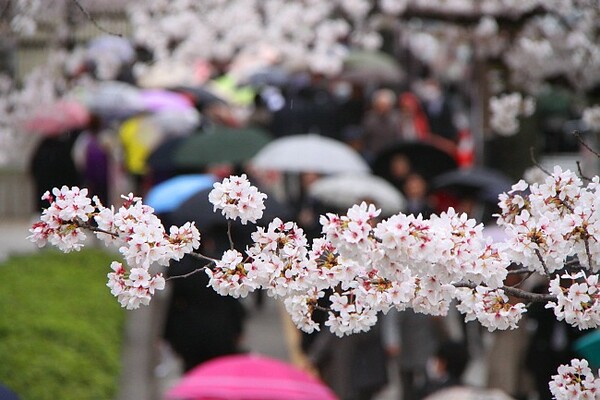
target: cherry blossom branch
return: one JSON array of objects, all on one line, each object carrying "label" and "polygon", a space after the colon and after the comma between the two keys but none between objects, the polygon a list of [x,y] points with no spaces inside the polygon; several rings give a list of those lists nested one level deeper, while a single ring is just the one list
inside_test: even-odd
[{"label": "cherry blossom branch", "polygon": [[539,250],[540,249],[535,249],[535,253],[543,268],[545,273],[549,278],[551,275],[547,266]]},{"label": "cherry blossom branch", "polygon": [[113,237],[118,238],[119,236],[117,233],[105,230],[93,225],[88,222],[81,221],[80,219],[77,219],[73,221],[75,222],[77,226],[88,230],[94,233],[101,233],[109,235]]},{"label": "cherry blossom branch", "polygon": [[[207,268],[209,268],[210,263],[207,264],[190,272],[183,274],[170,276],[165,279],[167,281],[174,280],[172,279],[177,279],[186,278],[194,275],[199,272],[203,271]],[[191,254],[195,254],[197,253],[193,253]]]},{"label": "cherry blossom branch", "polygon": [[[502,286],[501,289],[507,294],[514,297],[533,302],[542,302],[557,301],[557,297],[552,295],[546,294],[534,293],[521,289],[509,286]],[[471,289],[475,289],[479,286],[486,286],[484,285],[477,285],[473,283],[467,282],[458,282],[453,285],[458,288],[462,287]]]},{"label": "cherry blossom branch", "polygon": [[230,250],[233,250],[235,247],[234,242],[232,236],[232,224],[231,220],[227,220],[227,234],[230,246]]},{"label": "cherry blossom branch", "polygon": [[96,20],[83,6],[80,2],[79,0],[71,0],[84,15],[89,21],[91,21],[94,26],[101,31],[112,36],[123,37],[123,35],[119,33],[112,32],[101,26]]}]

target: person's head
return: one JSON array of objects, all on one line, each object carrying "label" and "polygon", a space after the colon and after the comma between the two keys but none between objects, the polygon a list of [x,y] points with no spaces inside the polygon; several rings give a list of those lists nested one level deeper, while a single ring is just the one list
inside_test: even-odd
[{"label": "person's head", "polygon": [[441,343],[438,348],[434,357],[434,367],[438,375],[455,380],[460,381],[468,365],[470,358],[468,349],[465,343],[461,341],[454,341],[450,340]]},{"label": "person's head", "polygon": [[385,113],[390,111],[394,106],[396,102],[396,95],[392,90],[388,89],[379,89],[373,93],[372,100],[372,106],[375,111],[379,113]]},{"label": "person's head", "polygon": [[391,176],[395,179],[404,179],[410,174],[411,170],[411,164],[409,159],[406,155],[402,154],[396,154],[391,158],[389,166],[389,172]]},{"label": "person's head", "polygon": [[421,199],[426,197],[428,190],[428,186],[426,180],[420,174],[416,173],[410,173],[407,177],[404,183],[403,188],[404,195],[409,199]]}]

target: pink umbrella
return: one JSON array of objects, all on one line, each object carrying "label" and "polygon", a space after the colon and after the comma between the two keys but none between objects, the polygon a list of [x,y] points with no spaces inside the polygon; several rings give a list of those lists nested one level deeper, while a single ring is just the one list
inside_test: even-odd
[{"label": "pink umbrella", "polygon": [[187,373],[177,385],[168,391],[167,398],[172,400],[337,400],[335,394],[319,380],[287,363],[264,356],[253,354],[243,354],[220,357],[204,363]]},{"label": "pink umbrella", "polygon": [[88,124],[90,117],[88,110],[81,104],[77,102],[69,100],[62,100],[47,106],[41,107],[34,111],[32,117],[24,121],[23,125],[24,129],[30,132],[48,136],[57,135],[63,132],[84,127]]}]

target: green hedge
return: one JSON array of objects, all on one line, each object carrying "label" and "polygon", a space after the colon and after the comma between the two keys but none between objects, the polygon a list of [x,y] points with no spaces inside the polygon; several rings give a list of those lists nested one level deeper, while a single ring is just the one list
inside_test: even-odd
[{"label": "green hedge", "polygon": [[115,256],[99,250],[90,249],[67,254],[45,250],[30,256],[12,257],[0,266],[0,382],[17,392],[23,400],[112,399],[116,394],[120,369],[120,355],[125,314],[106,286],[106,275],[109,271],[110,262]]}]

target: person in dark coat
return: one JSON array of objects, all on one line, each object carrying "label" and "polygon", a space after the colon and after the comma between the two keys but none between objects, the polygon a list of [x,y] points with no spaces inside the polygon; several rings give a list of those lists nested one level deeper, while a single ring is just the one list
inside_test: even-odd
[{"label": "person in dark coat", "polygon": [[[209,278],[203,271],[184,278],[171,280],[171,298],[168,308],[164,335],[165,339],[182,359],[184,364],[184,370],[188,371],[202,363],[216,357],[241,352],[240,343],[242,337],[246,312],[240,301],[230,296],[221,296],[208,286]],[[203,241],[202,254],[219,257],[225,244],[219,239],[227,237],[226,229],[219,226],[211,229],[207,232],[203,232]],[[167,271],[169,276],[181,275],[194,271],[203,265],[201,261],[188,255],[178,262],[173,262]]]},{"label": "person in dark coat", "polygon": [[77,132],[67,132],[58,136],[44,137],[35,150],[30,163],[30,172],[33,178],[36,211],[40,212],[48,206],[47,202],[41,199],[41,198],[46,191],[50,191],[55,187],[61,187],[65,185],[69,187],[81,185],[80,178],[71,154],[74,142],[77,136]]},{"label": "person in dark coat", "polygon": [[368,331],[341,337],[337,337],[325,326],[317,334],[307,351],[307,358],[318,371],[321,378],[336,394],[342,400],[371,400],[388,382],[386,356],[382,341],[380,324],[378,323]]}]

